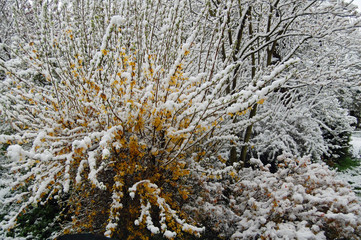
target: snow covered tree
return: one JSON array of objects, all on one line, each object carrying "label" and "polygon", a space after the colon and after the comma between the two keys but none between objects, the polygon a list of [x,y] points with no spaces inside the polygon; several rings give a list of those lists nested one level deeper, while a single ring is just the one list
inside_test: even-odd
[{"label": "snow covered tree", "polygon": [[[355,7],[340,1],[289,1],[214,1],[193,3],[194,9],[208,9],[206,16],[209,20],[205,23],[203,37],[201,46],[213,46],[214,52],[203,51],[202,61],[209,64],[213,64],[216,68],[221,68],[235,62],[241,63],[234,70],[232,75],[227,81],[227,85],[221,92],[225,95],[242,90],[244,86],[252,83],[257,89],[257,82],[280,64],[292,57],[297,57],[304,61],[313,61],[317,59],[308,56],[317,53],[308,51],[308,47],[318,45],[324,41],[337,41],[339,33],[350,33],[356,30],[360,20],[350,21],[350,17],[356,15]],[[245,132],[243,127],[245,121],[254,122],[265,117],[266,111],[262,110],[258,115],[257,110],[264,101],[262,100],[249,111],[246,116],[234,116],[229,124],[234,125],[229,133],[235,137],[230,144],[229,163],[231,164],[240,160],[245,166],[249,165],[250,156],[248,154],[251,144],[253,124],[249,124]],[[297,72],[298,77],[291,77],[297,81],[306,74],[310,75],[314,72],[315,66],[309,66],[308,70],[301,64],[299,68],[301,72]],[[285,88],[281,87],[275,95],[284,94]],[[337,49],[335,54],[340,53]],[[236,125],[241,126],[238,130]]]},{"label": "snow covered tree", "polygon": [[[278,48],[281,59],[289,54],[293,42],[297,39],[304,37],[308,39],[292,54],[301,59],[296,76],[289,81],[265,101],[264,105],[259,107],[259,113],[267,116],[255,125],[254,139],[248,143],[253,148],[251,151],[255,157],[259,156],[266,162],[271,162],[276,159],[276,156],[284,151],[302,155],[312,154],[315,160],[325,157],[332,157],[336,158],[347,151],[349,134],[352,129],[350,126],[353,122],[346,111],[341,108],[338,102],[339,96],[336,89],[340,89],[357,84],[357,59],[348,57],[357,51],[357,41],[359,34],[358,30],[359,20],[354,13],[354,6],[341,2],[336,3],[316,1],[309,1],[303,4],[309,4],[303,15],[296,18],[289,29],[292,33],[292,37],[286,37],[280,40]],[[297,1],[298,7],[303,10],[301,1]],[[350,15],[355,17],[350,19]]]},{"label": "snow covered tree", "polygon": [[361,103],[359,99],[359,97],[361,93],[361,86],[355,85],[357,86],[350,86],[338,89],[338,98],[340,102],[342,107],[349,110],[351,116],[355,117],[356,119],[356,123],[355,121],[354,125],[356,129],[360,129],[361,125]]}]

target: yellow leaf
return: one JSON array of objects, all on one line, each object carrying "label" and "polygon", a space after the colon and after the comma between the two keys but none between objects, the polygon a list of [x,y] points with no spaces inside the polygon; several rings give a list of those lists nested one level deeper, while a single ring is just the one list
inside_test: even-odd
[{"label": "yellow leaf", "polygon": [[265,100],[264,99],[260,99],[257,103],[259,104],[263,104]]},{"label": "yellow leaf", "polygon": [[107,55],[109,51],[109,50],[102,49],[101,52],[104,54],[102,55]]}]

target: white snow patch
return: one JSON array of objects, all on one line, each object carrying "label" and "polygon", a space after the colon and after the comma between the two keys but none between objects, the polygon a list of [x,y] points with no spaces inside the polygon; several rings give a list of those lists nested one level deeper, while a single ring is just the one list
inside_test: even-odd
[{"label": "white snow patch", "polygon": [[352,151],[353,157],[357,158],[361,158],[361,131],[357,131],[352,134],[350,143],[353,147],[352,146]]},{"label": "white snow patch", "polygon": [[164,233],[164,236],[169,239],[175,238],[177,234],[174,232],[172,232],[168,230],[167,229]]}]

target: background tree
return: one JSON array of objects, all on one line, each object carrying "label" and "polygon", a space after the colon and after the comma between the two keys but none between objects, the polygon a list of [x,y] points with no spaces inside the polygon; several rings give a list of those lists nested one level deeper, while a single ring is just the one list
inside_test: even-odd
[{"label": "background tree", "polygon": [[[346,94],[347,89],[354,88],[358,83],[358,61],[353,56],[357,56],[357,45],[359,31],[336,32],[332,35],[328,35],[321,40],[307,43],[296,53],[302,60],[298,77],[289,81],[264,104],[266,109],[272,109],[273,114],[268,116],[264,121],[260,121],[256,131],[256,136],[253,143],[255,156],[261,154],[264,161],[272,161],[276,155],[283,151],[292,152],[298,155],[311,154],[315,160],[322,159],[336,159],[348,153],[349,137],[355,123],[355,119],[351,117],[348,109],[352,104],[349,99],[353,98],[351,94]],[[346,100],[351,104],[345,104]]]},{"label": "background tree", "polygon": [[[223,58],[219,61],[241,61],[244,65],[236,70],[229,86],[225,91],[238,91],[236,87],[241,87],[250,82],[254,82],[269,70],[277,67],[277,62],[285,61],[292,56],[300,58],[302,62],[299,67],[299,76],[292,78],[292,88],[301,82],[305,82],[303,78],[308,74],[314,74],[314,63],[319,61],[322,66],[318,66],[321,70],[320,79],[313,80],[306,86],[317,85],[321,87],[330,83],[334,86],[344,82],[343,72],[347,69],[343,61],[333,63],[331,59],[337,54],[327,55],[317,55],[316,59],[309,58],[317,53],[322,44],[327,45],[328,42],[334,42],[332,52],[339,54],[338,59],[341,57],[341,53],[346,54],[348,46],[340,46],[335,43],[345,32],[349,34],[356,29],[357,21],[350,21],[349,16],[355,12],[354,6],[342,3],[332,4],[316,1],[281,1],[257,2],[251,1],[238,5],[233,1],[234,7],[239,12],[230,12],[229,23],[225,24],[225,31],[229,34],[223,34],[222,49],[232,49],[233,51],[223,51]],[[230,163],[240,160],[247,166],[250,158],[247,154],[249,146],[253,146],[251,141],[253,123],[247,127],[246,131],[242,134],[242,130],[232,129],[237,144],[231,148],[230,157]],[[275,95],[289,95],[288,99],[292,99],[291,92],[282,86]],[[247,117],[256,121],[257,106],[253,106]],[[232,122],[237,122],[245,118],[235,116]],[[261,120],[268,113],[261,110],[265,115],[257,115]],[[240,146],[240,152],[237,158],[236,146]],[[346,126],[341,131],[348,131],[351,129]],[[336,64],[334,71],[328,70]],[[315,87],[315,95],[320,90]],[[332,76],[325,80],[326,76],[330,76],[332,71]],[[226,8],[226,3],[221,8]],[[229,2],[227,6],[233,6]],[[307,62],[307,68],[303,62]],[[350,42],[351,36],[346,43]],[[271,104],[274,108],[277,105]],[[329,148],[324,145],[322,148]]]}]

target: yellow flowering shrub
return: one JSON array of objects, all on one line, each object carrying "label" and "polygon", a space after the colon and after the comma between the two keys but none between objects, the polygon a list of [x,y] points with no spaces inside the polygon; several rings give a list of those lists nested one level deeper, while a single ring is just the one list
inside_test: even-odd
[{"label": "yellow flowering shrub", "polygon": [[[214,162],[219,169],[224,167],[227,155],[218,153],[239,140],[233,128],[241,129],[252,123],[235,122],[233,118],[247,114],[254,104],[262,104],[266,95],[285,82],[289,78],[275,78],[295,60],[290,59],[278,67],[255,86],[253,82],[227,95],[225,90],[234,71],[242,63],[234,61],[221,69],[216,63],[218,49],[200,50],[202,36],[197,36],[204,20],[201,16],[196,24],[183,21],[189,8],[181,1],[174,5],[164,1],[131,1],[107,2],[85,1],[81,7],[77,0],[62,4],[34,2],[34,10],[42,21],[35,24],[34,31],[39,34],[17,42],[17,54],[21,57],[0,66],[8,71],[8,77],[0,84],[5,93],[0,100],[2,113],[12,125],[15,134],[0,135],[0,143],[8,144],[7,154],[12,163],[12,170],[18,178],[13,184],[14,189],[23,190],[16,197],[20,205],[18,211],[12,215],[6,227],[15,227],[17,218],[31,207],[45,204],[54,199],[62,206],[62,229],[63,233],[82,232],[95,232],[122,239],[147,239],[153,235],[162,235],[170,240],[190,235],[200,236],[204,229],[195,222],[183,208],[187,201],[192,201],[198,196],[193,191],[189,175],[214,170]],[[168,13],[169,19],[153,14],[157,12]],[[229,176],[237,180],[237,171],[230,171]],[[221,175],[211,174],[217,179]],[[201,61],[206,54],[207,61]],[[82,8],[87,15],[77,9]]]}]

